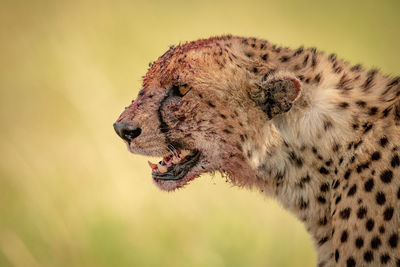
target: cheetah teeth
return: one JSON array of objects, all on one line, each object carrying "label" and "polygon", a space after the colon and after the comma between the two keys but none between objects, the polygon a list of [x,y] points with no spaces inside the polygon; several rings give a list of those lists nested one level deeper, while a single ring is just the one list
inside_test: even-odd
[{"label": "cheetah teeth", "polygon": [[148,162],[149,165],[153,172],[162,173],[163,173],[167,172],[169,167],[173,165],[179,164],[186,156],[190,154],[191,151],[187,150],[181,150],[169,155],[165,157],[163,157],[163,160],[156,164],[149,161]]}]

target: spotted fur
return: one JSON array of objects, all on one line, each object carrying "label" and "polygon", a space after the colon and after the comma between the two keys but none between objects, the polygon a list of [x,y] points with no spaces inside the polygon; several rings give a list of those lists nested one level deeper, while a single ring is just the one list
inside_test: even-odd
[{"label": "spotted fur", "polygon": [[[165,156],[174,148],[195,149],[201,151],[202,159],[183,182],[157,182],[158,186],[165,190],[172,190],[182,186],[202,173],[219,171],[226,175],[233,184],[254,188],[276,199],[301,220],[312,237],[318,254],[318,266],[400,266],[400,77],[390,77],[376,70],[365,70],[359,65],[352,65],[332,54],[328,55],[313,48],[292,49],[280,47],[260,39],[222,36],[182,44],[171,48],[155,62],[151,66],[143,80],[143,88],[136,101],[123,112],[118,121],[141,127],[143,133],[127,145],[132,152],[153,156]],[[178,84],[188,84],[192,89],[183,98],[168,97],[170,88]]]}]

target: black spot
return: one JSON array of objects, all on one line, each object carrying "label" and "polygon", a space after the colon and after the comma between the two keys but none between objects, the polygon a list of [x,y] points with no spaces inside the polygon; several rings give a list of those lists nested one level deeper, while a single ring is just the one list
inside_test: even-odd
[{"label": "black spot", "polygon": [[387,207],[384,212],[383,215],[385,221],[388,221],[392,219],[394,211],[393,207]]},{"label": "black spot", "polygon": [[356,143],[354,143],[354,149],[357,149],[359,145],[363,143],[363,141],[361,140]]},{"label": "black spot", "polygon": [[371,248],[373,249],[377,249],[381,246],[381,242],[380,238],[376,236],[377,237],[374,237],[371,241]]},{"label": "black spot", "polygon": [[374,180],[371,178],[365,182],[364,187],[364,188],[366,192],[371,192],[374,186]]},{"label": "black spot", "polygon": [[397,258],[396,261],[396,266],[399,267],[400,267],[400,259]]},{"label": "black spot", "polygon": [[391,248],[396,248],[398,243],[398,235],[396,234],[392,234],[389,239],[388,242]]},{"label": "black spot", "polygon": [[376,195],[376,200],[377,204],[382,205],[384,205],[386,201],[386,198],[384,193],[382,192],[378,192]]},{"label": "black spot", "polygon": [[345,73],[344,73],[339,81],[336,86],[336,88],[340,89],[349,90],[353,89],[354,88],[350,86],[351,78],[348,78],[347,74]]},{"label": "black spot", "polygon": [[247,151],[247,157],[250,158],[252,157],[252,155],[251,151]]},{"label": "black spot", "polygon": [[335,143],[334,142],[333,148],[333,152],[337,152],[338,151],[340,147],[339,144]]},{"label": "black spot", "polygon": [[309,57],[309,55],[307,54],[304,59],[302,65],[303,63],[303,67],[305,67],[307,65]]},{"label": "black spot", "polygon": [[335,261],[338,262],[339,258],[339,253],[337,249],[335,251]]},{"label": "black spot", "polygon": [[278,180],[282,180],[284,177],[284,173],[280,172],[279,172],[275,175],[275,179]]},{"label": "black spot", "polygon": [[373,252],[369,250],[365,252],[364,255],[364,260],[365,262],[369,262],[373,261]]},{"label": "black spot", "polygon": [[356,193],[357,189],[357,187],[355,183],[349,190],[348,192],[348,196],[352,196]]},{"label": "black spot", "polygon": [[389,107],[385,109],[382,113],[384,118],[386,118],[389,114],[392,109],[392,107]]},{"label": "black spot", "polygon": [[323,204],[326,203],[326,199],[322,196],[318,196],[317,200],[321,203]]},{"label": "black spot", "polygon": [[266,54],[268,53],[264,54],[261,56],[262,60],[267,61],[268,59],[268,54]]},{"label": "black spot", "polygon": [[363,170],[368,168],[369,166],[369,162],[367,162],[362,164],[361,164],[357,166],[357,173],[361,173]]},{"label": "black spot", "polygon": [[329,239],[330,238],[326,236],[322,238],[318,241],[318,245],[320,245],[320,246],[327,242]]},{"label": "black spot", "polygon": [[384,226],[380,226],[379,228],[379,232],[383,234],[384,232],[385,234],[385,230]]},{"label": "black spot", "polygon": [[359,107],[364,108],[366,106],[366,102],[361,100],[357,101],[356,103]]},{"label": "black spot", "polygon": [[[243,151],[242,146],[238,143],[236,143],[236,147],[237,147],[239,151]],[[263,165],[262,164],[262,166],[263,166]],[[265,168],[264,167],[264,169],[265,169]]]},{"label": "black spot", "polygon": [[336,204],[338,204],[341,200],[341,195],[340,195],[336,198],[335,203]]},{"label": "black spot", "polygon": [[323,192],[327,192],[329,189],[329,184],[328,183],[324,183],[320,186],[320,190]]},{"label": "black spot", "polygon": [[381,157],[380,152],[377,151],[375,152],[371,155],[371,159],[372,161],[376,161],[380,159]]},{"label": "black spot", "polygon": [[333,127],[333,125],[331,121],[324,121],[324,130],[327,131],[328,129]]},{"label": "black spot", "polygon": [[297,49],[293,55],[293,56],[297,56],[301,54],[303,52],[304,48],[302,47],[301,47]]},{"label": "black spot", "polygon": [[340,66],[336,66],[338,67],[334,68],[333,72],[334,70],[334,73],[340,74],[339,73],[344,69]]},{"label": "black spot", "polygon": [[223,132],[229,134],[233,133],[232,132],[231,130],[227,129],[223,129]]},{"label": "black spot", "polygon": [[258,68],[256,67],[255,66],[252,70],[252,72],[256,74],[257,72],[258,74]]},{"label": "black spot", "polygon": [[383,147],[385,147],[388,142],[388,139],[385,137],[384,137],[380,139],[380,145]]},{"label": "black spot", "polygon": [[352,208],[348,207],[346,208],[342,210],[341,210],[339,214],[342,219],[346,220],[350,217],[351,209]]},{"label": "black spot", "polygon": [[298,167],[301,167],[303,164],[303,162],[301,158],[292,151],[292,152],[289,153],[290,159],[294,162],[295,162]]},{"label": "black spot", "polygon": [[255,55],[251,52],[245,52],[245,55],[250,58],[254,56]]},{"label": "black spot", "polygon": [[397,193],[397,198],[400,199],[400,186]]},{"label": "black spot", "polygon": [[349,169],[345,172],[344,177],[346,180],[350,177],[351,173],[351,170]]},{"label": "black spot", "polygon": [[212,102],[208,101],[207,103],[210,107],[215,108],[216,107]]},{"label": "black spot", "polygon": [[393,177],[393,172],[390,170],[386,170],[381,173],[380,178],[382,181],[382,182],[386,183],[390,183]]},{"label": "black spot", "polygon": [[382,264],[386,264],[390,261],[390,257],[389,255],[385,253],[386,254],[382,254],[380,258],[380,260]]},{"label": "black spot", "polygon": [[356,263],[353,257],[349,257],[346,262],[347,266],[348,267],[353,267],[357,264]]},{"label": "black spot", "polygon": [[360,237],[359,237],[355,240],[355,244],[358,249],[360,249],[364,244],[364,240]]},{"label": "black spot", "polygon": [[364,91],[368,90],[371,86],[372,88],[374,78],[377,72],[377,70],[372,70],[368,72],[368,75],[366,80],[362,86],[364,89]]},{"label": "black spot", "polygon": [[327,218],[325,215],[325,217],[319,220],[319,225],[322,225],[320,226],[325,225],[327,224]]},{"label": "black spot", "polygon": [[321,73],[320,73],[316,75],[314,79],[315,82],[318,83],[321,81]]},{"label": "black spot", "polygon": [[319,171],[321,174],[328,175],[329,173],[329,171],[324,167],[320,167]]},{"label": "black spot", "polygon": [[339,102],[339,107],[340,107],[344,109],[349,107],[349,104],[346,102],[341,102],[340,104]]},{"label": "black spot", "polygon": [[371,130],[373,126],[371,123],[365,123],[363,126],[364,130],[364,134]]},{"label": "black spot", "polygon": [[308,207],[309,203],[310,202],[306,201],[302,198],[301,197],[299,204],[299,208],[302,209],[306,209]]},{"label": "black spot", "polygon": [[367,213],[367,209],[364,207],[360,207],[357,212],[357,216],[359,219],[363,219],[366,215]]},{"label": "black spot", "polygon": [[317,154],[318,151],[317,151],[316,147],[312,147],[312,152],[315,154]]},{"label": "black spot", "polygon": [[280,60],[282,63],[287,62],[291,59],[290,58],[289,56],[282,56],[280,59]]},{"label": "black spot", "polygon": [[400,159],[398,155],[394,155],[392,158],[391,162],[391,166],[394,168],[400,166]]},{"label": "black spot", "polygon": [[310,177],[311,176],[307,175],[306,176],[301,178],[298,184],[300,188],[303,188],[305,184],[309,182],[310,181]]},{"label": "black spot", "polygon": [[372,231],[372,230],[374,227],[374,220],[370,219],[368,219],[366,223],[366,228],[368,231]]},{"label": "black spot", "polygon": [[220,114],[220,117],[224,119],[228,118],[223,114]]},{"label": "black spot", "polygon": [[394,78],[391,82],[386,85],[389,87],[391,87],[397,85],[400,81],[400,77],[395,77],[397,78]]},{"label": "black spot", "polygon": [[342,233],[341,237],[341,241],[342,243],[346,242],[348,238],[348,234],[346,230],[345,229]]},{"label": "black spot", "polygon": [[[332,189],[336,189],[340,184],[339,180],[335,180],[333,183],[332,187],[334,188]],[[399,191],[400,193],[400,188]]]},{"label": "black spot", "polygon": [[350,70],[354,72],[357,72],[361,70],[362,66],[359,64],[355,64],[357,65],[352,66]]},{"label": "black spot", "polygon": [[314,68],[317,64],[317,56],[314,52],[312,58],[312,62],[311,66]]},{"label": "black spot", "polygon": [[376,107],[371,107],[369,111],[369,115],[372,116],[377,114],[378,110],[378,108]]},{"label": "black spot", "polygon": [[354,142],[350,142],[347,147],[348,150],[351,150],[353,146]]}]

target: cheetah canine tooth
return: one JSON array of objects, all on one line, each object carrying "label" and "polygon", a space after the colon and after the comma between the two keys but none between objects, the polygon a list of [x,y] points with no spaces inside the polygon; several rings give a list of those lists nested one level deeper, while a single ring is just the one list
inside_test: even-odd
[{"label": "cheetah canine tooth", "polygon": [[157,164],[158,170],[161,172],[159,173],[164,173],[168,171],[168,170],[167,166],[161,165],[162,164]]},{"label": "cheetah canine tooth", "polygon": [[184,158],[185,157],[191,153],[191,151],[187,150],[182,150],[181,152],[181,156]]}]

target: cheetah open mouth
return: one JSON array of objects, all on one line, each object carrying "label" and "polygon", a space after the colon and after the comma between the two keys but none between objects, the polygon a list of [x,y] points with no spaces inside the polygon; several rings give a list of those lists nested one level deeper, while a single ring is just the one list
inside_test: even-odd
[{"label": "cheetah open mouth", "polygon": [[165,157],[157,164],[152,163],[149,161],[148,163],[152,170],[152,176],[155,182],[166,181],[178,181],[184,179],[193,167],[195,167],[198,162],[200,158],[200,152],[196,150],[192,151],[184,150],[180,150]]}]

